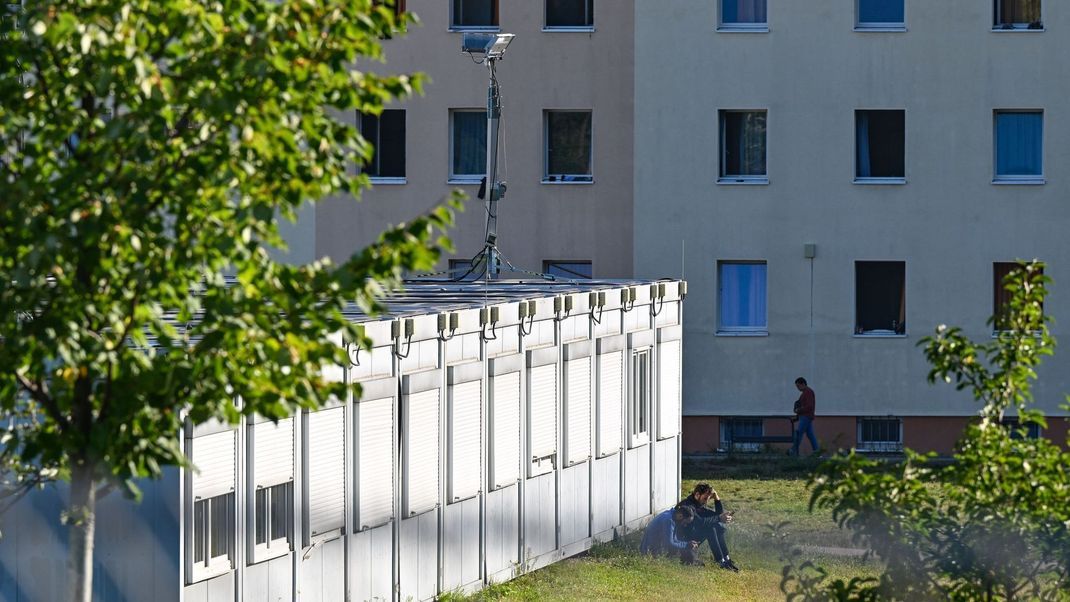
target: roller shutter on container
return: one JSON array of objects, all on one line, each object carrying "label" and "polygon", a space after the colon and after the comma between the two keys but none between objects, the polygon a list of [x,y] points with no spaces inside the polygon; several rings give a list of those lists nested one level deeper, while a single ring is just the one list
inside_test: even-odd
[{"label": "roller shutter on container", "polygon": [[621,448],[622,442],[621,438],[623,403],[623,351],[619,350],[599,355],[599,387],[597,420],[598,418],[598,453],[600,457],[618,452]]},{"label": "roller shutter on container", "polygon": [[235,491],[235,469],[236,465],[235,442],[236,431],[230,430],[192,439],[191,459],[196,468],[192,473],[192,485],[194,499],[206,499]]},{"label": "roller shutter on container", "polygon": [[309,527],[312,536],[343,529],[345,524],[345,491],[346,487],[345,468],[345,407],[339,407],[308,413],[308,439]]},{"label": "roller shutter on container", "polygon": [[258,488],[282,484],[294,479],[294,418],[279,419],[278,423],[266,422],[255,424],[252,428],[253,432],[254,464],[253,473],[254,485]]},{"label": "roller shutter on container", "polygon": [[551,460],[557,450],[557,366],[553,364],[535,367],[530,369],[529,428],[530,456],[533,463],[538,464],[532,468],[537,473],[549,471],[553,466]]},{"label": "roller shutter on container", "polygon": [[405,438],[405,463],[404,470],[405,499],[404,517],[410,517],[433,509],[438,505],[439,479],[439,455],[440,451],[439,430],[439,390],[435,389],[406,396],[404,405],[406,422],[402,433]]},{"label": "roller shutter on container", "polygon": [[584,461],[591,457],[591,357],[583,357],[566,362],[566,439],[567,466]]},{"label": "roller shutter on container", "polygon": [[492,377],[491,434],[491,452],[492,482],[495,488],[508,486],[519,481],[520,447],[520,372],[513,372]]},{"label": "roller shutter on container", "polygon": [[450,466],[448,494],[450,502],[471,498],[479,493],[481,480],[481,441],[482,425],[480,409],[482,388],[481,381],[472,381],[451,386],[449,435],[450,439]]},{"label": "roller shutter on container", "polygon": [[659,346],[660,354],[658,359],[660,387],[659,398],[659,419],[658,432],[659,438],[668,438],[676,436],[679,431],[681,385],[680,381],[681,373],[681,348],[679,340],[662,342]]},{"label": "roller shutter on container", "polygon": [[358,484],[358,523],[361,530],[384,524],[393,518],[394,484],[394,412],[393,397],[374,400],[363,401],[356,405],[357,422]]}]

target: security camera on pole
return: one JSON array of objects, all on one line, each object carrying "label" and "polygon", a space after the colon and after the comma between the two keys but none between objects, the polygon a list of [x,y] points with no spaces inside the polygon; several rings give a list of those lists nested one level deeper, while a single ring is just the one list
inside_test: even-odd
[{"label": "security camera on pole", "polygon": [[462,50],[471,56],[482,55],[481,63],[486,64],[489,72],[489,81],[487,97],[487,121],[486,168],[484,184],[481,188],[481,198],[485,201],[487,213],[487,222],[484,249],[473,263],[481,259],[486,262],[486,277],[491,280],[499,277],[500,260],[497,242],[496,222],[497,216],[497,202],[505,196],[506,184],[497,179],[497,164],[499,129],[501,113],[501,102],[499,86],[496,78],[495,69],[497,61],[503,58],[504,53],[515,36],[511,34],[500,34],[465,34],[462,43]]}]

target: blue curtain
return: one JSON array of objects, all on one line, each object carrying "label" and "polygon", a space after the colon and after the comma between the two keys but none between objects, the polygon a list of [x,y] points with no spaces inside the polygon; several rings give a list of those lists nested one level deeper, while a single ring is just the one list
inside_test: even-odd
[{"label": "blue curtain", "polygon": [[996,115],[996,176],[1042,176],[1042,134],[1043,118],[1040,112],[1001,112]]},{"label": "blue curtain", "polygon": [[719,283],[720,287],[720,327],[724,329],[763,329],[767,327],[767,265],[763,263],[722,263],[720,267]]},{"label": "blue curtain", "polygon": [[487,117],[485,111],[458,111],[453,113],[453,144],[452,175],[459,176],[484,176],[486,169],[486,157]]},{"label": "blue curtain", "polygon": [[858,22],[861,24],[900,24],[904,23],[904,0],[859,0],[858,7]]},{"label": "blue curtain", "polygon": [[767,23],[766,0],[722,0],[722,23],[729,24],[737,23],[742,24],[752,23],[753,24]]},{"label": "blue curtain", "polygon": [[862,178],[871,177],[871,166],[869,132],[869,116],[867,112],[861,111],[856,111],[856,177]]}]

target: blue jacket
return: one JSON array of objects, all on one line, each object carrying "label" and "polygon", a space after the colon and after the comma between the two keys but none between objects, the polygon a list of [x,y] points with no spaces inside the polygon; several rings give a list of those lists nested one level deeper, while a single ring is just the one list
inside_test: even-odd
[{"label": "blue jacket", "polygon": [[648,525],[645,531],[640,550],[645,554],[667,554],[686,549],[690,543],[686,540],[679,539],[677,532],[677,526],[673,518],[673,509],[670,508],[656,516]]}]

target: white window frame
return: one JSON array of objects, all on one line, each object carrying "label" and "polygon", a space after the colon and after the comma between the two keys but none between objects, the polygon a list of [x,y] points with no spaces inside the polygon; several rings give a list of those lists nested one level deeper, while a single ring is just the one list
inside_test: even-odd
[{"label": "white window frame", "polygon": [[[247,534],[249,554],[248,564],[255,564],[288,554],[293,548],[296,499],[294,497],[297,493],[294,476],[295,461],[294,449],[296,418],[290,417],[279,420],[274,426],[269,420],[247,425],[248,441],[249,490],[247,504],[248,511]],[[272,428],[278,429],[280,425],[289,422],[290,437],[289,454],[291,470],[288,480],[261,480],[256,470],[257,465],[256,440],[258,436],[257,431]],[[270,535],[272,520],[271,512],[273,492],[269,492],[276,486],[289,486],[290,503],[285,509],[286,533],[281,537],[272,539]],[[257,493],[263,490],[269,490],[266,495],[265,512],[267,512],[267,540],[261,544],[256,541],[256,526],[259,516],[257,512]]]},{"label": "white window frame", "polygon": [[[765,109],[720,109],[718,113],[718,184],[735,185],[769,185],[769,111]],[[743,174],[727,174],[726,140],[726,117],[731,114],[745,114],[747,113],[761,113],[765,115],[765,137],[764,141],[765,169],[765,174]]]},{"label": "white window frame", "polygon": [[718,0],[717,5],[717,21],[718,25],[717,30],[720,32],[734,32],[767,33],[769,30],[768,15],[768,0],[762,0],[766,5],[766,22],[757,23],[725,22],[723,19],[724,12],[723,5],[724,0]]},{"label": "white window frame", "polygon": [[[292,549],[295,500],[294,480],[256,488],[250,505],[255,509],[250,515],[251,519],[249,533],[252,549],[250,564],[258,563],[288,554]],[[274,497],[278,494],[283,492],[288,488],[289,504],[283,507],[286,532],[282,537],[272,539],[271,534],[272,525],[275,517],[272,513]],[[266,540],[262,543],[256,542],[256,522],[261,518],[256,509],[258,495],[264,491],[265,503],[265,528]]]},{"label": "white window frame", "polygon": [[590,25],[576,25],[554,26],[549,25],[549,4],[548,0],[544,0],[544,17],[543,32],[592,32],[595,28],[593,14],[595,0],[578,0],[584,2],[584,9],[587,16],[587,21],[590,21]]},{"label": "white window frame", "polygon": [[[389,111],[399,111],[402,115],[402,119],[406,126],[405,138],[402,142],[403,150],[403,166],[404,176],[368,176],[370,183],[378,185],[401,185],[407,183],[408,166],[407,164],[408,154],[407,139],[408,135],[407,128],[407,109],[388,108],[383,110],[383,114]],[[379,154],[381,135],[381,124],[382,114],[375,117],[379,125],[378,130],[379,136],[376,141],[367,141],[374,145],[374,159],[381,160]],[[363,122],[364,114],[357,111],[358,124],[362,137],[366,134],[363,131]],[[361,165],[362,173],[365,167]]]},{"label": "white window frame", "polygon": [[[592,109],[548,109],[543,111],[543,173],[541,183],[548,185],[589,185],[594,184],[594,122]],[[549,174],[550,158],[550,131],[549,127],[550,115],[554,113],[587,113],[591,115],[590,130],[590,141],[588,150],[590,174]],[[562,178],[577,178],[579,179],[566,180]]]},{"label": "white window frame", "polygon": [[[716,263],[717,277],[717,336],[768,336],[768,288],[769,284],[768,267],[768,262],[764,260],[721,260]],[[765,283],[766,299],[766,312],[764,326],[727,326],[721,323],[721,309],[723,302],[724,284],[721,271],[723,265],[766,265]]]},{"label": "white window frame", "polygon": [[457,31],[461,32],[465,31],[488,32],[496,32],[500,31],[501,10],[501,4],[500,0],[490,0],[498,4],[497,9],[499,21],[499,25],[479,26],[471,26],[461,25],[457,23],[458,20],[454,10],[454,1],[450,0],[449,7],[449,31]]},{"label": "white window frame", "polygon": [[1003,2],[1015,0],[993,0],[993,9],[992,30],[996,32],[1006,31],[1025,32],[1043,32],[1046,28],[1044,24],[1044,0],[1040,1],[1040,12],[1039,27],[1033,28],[1031,23],[997,23],[998,16],[1000,12]]},{"label": "white window frame", "polygon": [[649,347],[634,349],[630,351],[630,362],[628,396],[628,442],[629,450],[650,443],[651,425],[651,401],[653,396],[652,361],[653,350]]},{"label": "white window frame", "polygon": [[[449,110],[449,138],[448,169],[448,183],[453,184],[461,184],[466,185],[479,184],[486,174],[455,174],[453,171],[455,150],[454,145],[455,138],[454,133],[455,123],[454,116],[459,113],[481,113],[486,114],[486,108],[454,108]],[[484,173],[486,168],[486,162],[484,159]]]},{"label": "white window frame", "polygon": [[[853,183],[861,185],[903,185],[907,183],[906,177],[907,157],[907,141],[906,110],[893,108],[868,108],[864,109],[855,109],[854,114],[854,129],[855,151],[854,162],[855,166]],[[858,159],[859,151],[859,114],[863,112],[877,112],[880,111],[897,111],[903,114],[903,176],[859,176],[859,163]]]},{"label": "white window frame", "polygon": [[901,32],[906,31],[906,0],[900,0],[903,4],[903,21],[899,22],[865,22],[861,20],[861,3],[866,0],[856,0],[855,5],[855,31],[874,32]]},{"label": "white window frame", "polygon": [[[190,527],[190,548],[187,552],[191,568],[188,582],[191,584],[224,574],[233,570],[233,559],[235,547],[236,492],[232,492],[203,499],[195,499],[191,508]],[[228,498],[229,510],[226,527],[227,538],[226,547],[226,552],[220,556],[211,557],[210,552],[212,545],[211,535],[213,531],[211,527],[212,513],[211,515],[212,501],[221,498]],[[205,529],[204,536],[204,560],[197,562],[195,558],[196,532],[198,528],[196,517],[196,505],[204,503],[204,511],[207,515],[204,519]]]},{"label": "white window frame", "polygon": [[[188,499],[188,531],[185,563],[188,568],[187,583],[191,584],[224,574],[234,569],[236,560],[237,472],[237,430],[227,430],[188,439],[187,454],[195,466],[200,462],[206,470],[187,471]],[[225,527],[227,535],[226,550],[223,555],[211,557],[211,500],[229,497],[229,516]],[[216,461],[229,447],[229,487],[204,487],[206,495],[199,495],[198,486],[202,476],[215,471],[211,469],[221,465]],[[203,560],[196,562],[196,505],[205,502],[204,511],[209,514],[204,519],[206,525],[204,536],[205,555]],[[201,457],[200,450],[208,457]],[[217,479],[220,474],[213,474]]]},{"label": "white window frame", "polygon": [[[1042,185],[1046,183],[1044,172],[1045,165],[1044,146],[1045,111],[1041,109],[995,109],[993,113],[992,129],[993,135],[993,184]],[[998,120],[1000,114],[1019,114],[1017,113],[1039,114],[1041,119],[1040,138],[1039,144],[1041,149],[1040,162],[1040,174],[1035,175],[999,174],[999,160]]]},{"label": "white window frame", "polygon": [[[857,420],[856,451],[872,452],[879,453],[895,453],[903,451],[903,423],[901,418],[892,416],[873,416],[871,417],[859,417]],[[867,421],[895,421],[897,425],[897,437],[895,441],[869,441],[863,440],[863,423]]]}]

